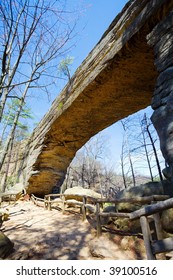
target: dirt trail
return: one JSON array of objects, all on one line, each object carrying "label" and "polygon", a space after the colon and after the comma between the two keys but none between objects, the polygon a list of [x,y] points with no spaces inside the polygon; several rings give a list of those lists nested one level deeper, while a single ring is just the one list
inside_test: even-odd
[{"label": "dirt trail", "polygon": [[[54,259],[63,260],[76,260],[109,259],[119,259],[124,260],[131,259],[135,259],[138,257],[130,250],[122,250],[118,243],[116,238],[110,240],[105,232],[101,238],[97,239],[96,235],[96,231],[90,219],[83,222],[80,213],[66,212],[63,216],[62,212],[55,209],[49,211],[35,205],[30,201],[20,201],[13,205],[7,206],[10,213],[10,220],[3,222],[3,231],[14,243],[14,252],[7,258],[9,259],[54,260]],[[143,258],[142,254],[139,258]]]}]

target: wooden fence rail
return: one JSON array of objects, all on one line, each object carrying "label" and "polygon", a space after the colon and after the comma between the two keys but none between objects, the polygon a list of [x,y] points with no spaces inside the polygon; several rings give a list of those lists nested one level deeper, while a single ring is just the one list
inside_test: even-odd
[{"label": "wooden fence rail", "polygon": [[[140,219],[140,222],[145,246],[147,257],[150,260],[155,260],[156,258],[156,254],[164,253],[166,252],[173,251],[173,238],[169,237],[170,238],[163,238],[163,233],[160,218],[159,212],[161,212],[164,210],[168,209],[173,208],[173,198],[169,198],[164,201],[159,201],[158,203],[151,205],[146,206],[140,209],[129,214],[129,216],[131,220],[136,219]],[[152,234],[150,228],[150,223],[148,217],[153,218],[155,227],[156,238],[153,239]]]},{"label": "wooden fence rail", "polygon": [[[173,250],[173,238],[169,238],[163,239],[162,229],[161,225],[159,212],[173,207],[173,199],[166,195],[154,195],[146,197],[131,198],[117,199],[96,199],[92,197],[84,195],[79,195],[53,194],[49,194],[42,198],[37,197],[32,194],[30,199],[38,206],[44,206],[45,209],[51,210],[53,204],[58,203],[62,203],[62,212],[64,213],[66,205],[70,205],[79,206],[82,214],[83,220],[87,220],[86,219],[87,210],[95,214],[96,218],[97,232],[97,238],[102,234],[102,224],[101,217],[115,217],[128,218],[131,220],[135,219],[139,219],[141,225],[147,257],[149,259],[156,259],[155,254],[161,253]],[[130,213],[126,213],[118,212],[116,206],[121,203],[129,203],[133,204],[136,203],[142,206],[140,209]],[[16,200],[17,193],[0,193],[0,206],[2,200],[6,199],[10,202]],[[115,211],[109,212],[103,212],[103,203],[110,203],[115,205]],[[150,228],[150,221],[152,217],[155,225],[155,231],[157,238],[156,240],[152,240]]]},{"label": "wooden fence rail", "polygon": [[[131,198],[115,199],[110,199],[106,198],[102,199],[96,199],[92,197],[83,195],[75,195],[75,197],[79,200],[71,199],[72,195],[58,194],[47,194],[49,195],[45,195],[44,200],[45,209],[51,210],[52,204],[57,203],[62,203],[62,212],[64,213],[66,205],[79,205],[82,213],[83,219],[84,221],[86,218],[86,211],[88,210],[96,214],[97,234],[98,238],[102,233],[102,226],[101,217],[112,217],[131,218],[130,213],[125,213],[119,212],[115,210],[114,212],[103,212],[102,207],[104,203],[111,203],[115,205],[115,209],[118,204],[123,203],[130,203],[132,204],[137,203],[141,205],[151,204],[160,201],[165,200],[169,198],[169,196],[165,195],[155,195],[144,197]],[[58,200],[54,199],[56,198],[60,198]],[[87,202],[89,201],[90,203]]]},{"label": "wooden fence rail", "polygon": [[[131,220],[135,219],[139,219],[141,225],[147,257],[149,259],[156,259],[155,254],[161,253],[173,250],[173,238],[169,238],[163,239],[162,230],[159,212],[160,212],[166,209],[173,208],[173,199],[166,195],[154,195],[146,197],[131,198],[117,199],[95,199],[91,197],[82,195],[74,195],[79,200],[71,199],[72,195],[56,194],[48,194],[50,195],[45,195],[44,199],[37,198],[33,195],[31,196],[34,203],[38,204],[38,200],[44,202],[44,208],[50,210],[52,209],[52,204],[57,203],[62,203],[62,212],[64,213],[66,204],[74,205],[80,206],[81,212],[82,212],[83,220],[86,220],[86,211],[89,210],[96,215],[97,237],[99,237],[102,233],[102,224],[101,217],[115,217],[128,218]],[[133,204],[136,203],[141,205],[140,209],[130,213],[124,213],[116,211],[116,206],[121,203],[129,203]],[[152,240],[151,235],[149,221],[151,218],[154,220],[155,228],[155,232],[158,240]],[[115,205],[115,212],[104,212],[102,208],[104,203],[111,203]],[[149,215],[149,219],[147,219]]]},{"label": "wooden fence rail", "polygon": [[1,207],[1,203],[6,200],[8,200],[8,202],[10,205],[11,201],[16,201],[17,199],[17,195],[20,193],[18,192],[8,192],[4,193],[0,193],[0,205]]},{"label": "wooden fence rail", "polygon": [[146,216],[154,214],[160,212],[158,211],[162,211],[173,207],[173,198],[169,198],[164,201],[160,201],[153,205],[149,205],[133,212],[131,213],[130,214],[130,219],[134,219],[139,218],[142,216]]},{"label": "wooden fence rail", "polygon": [[43,204],[45,200],[42,198],[36,197],[36,196],[32,194],[31,196],[31,200],[34,201],[32,202],[38,206],[43,206],[39,204],[41,203],[40,202]]},{"label": "wooden fence rail", "polygon": [[101,217],[115,217],[130,218],[130,213],[115,212],[111,212],[107,213],[100,210],[100,204],[107,203],[111,203],[115,205],[115,208],[116,210],[116,206],[121,203],[130,203],[132,204],[137,203],[141,205],[141,206],[147,204],[156,203],[154,202],[165,200],[169,198],[169,196],[165,195],[153,195],[151,196],[142,197],[132,198],[114,199],[98,199],[96,202],[96,209],[97,228],[97,234],[98,238],[100,236],[102,232],[102,228]]},{"label": "wooden fence rail", "polygon": [[[52,205],[55,204],[59,203],[62,204],[62,212],[64,213],[65,210],[67,205],[70,205],[79,206],[83,216],[83,220],[87,219],[86,218],[86,211],[87,209],[91,211],[91,212],[95,212],[95,209],[94,204],[96,203],[96,199],[93,198],[93,197],[82,195],[75,195],[74,197],[78,199],[78,200],[70,198],[74,196],[66,194],[49,194],[44,196],[44,208],[50,210],[52,209]],[[88,203],[89,202],[91,203]]]}]

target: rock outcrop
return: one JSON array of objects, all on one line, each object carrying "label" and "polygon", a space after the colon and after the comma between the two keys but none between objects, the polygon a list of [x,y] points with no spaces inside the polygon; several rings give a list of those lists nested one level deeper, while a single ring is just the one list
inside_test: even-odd
[{"label": "rock outcrop", "polygon": [[173,35],[172,37],[173,29],[173,9],[163,20],[159,22],[148,36],[148,42],[153,48],[155,56],[155,64],[158,72],[159,72],[154,93],[152,100],[152,106],[154,110],[152,117],[152,121],[156,129],[160,139],[160,145],[162,153],[164,157],[170,168],[171,174],[171,179],[173,182],[173,113],[172,115],[173,109],[173,62],[172,58],[173,54]]},{"label": "rock outcrop", "polygon": [[[121,191],[119,193],[117,197],[118,199],[129,198],[127,199],[138,197],[143,197],[155,195],[168,195],[171,197],[173,197],[173,192],[172,183],[166,180],[165,180],[161,182],[149,182],[145,184],[134,187],[128,188]],[[124,203],[119,203],[117,206],[117,210],[123,212],[131,212],[136,210],[140,208],[142,204],[138,203],[126,203],[122,202]]]},{"label": "rock outcrop", "polygon": [[173,234],[173,210],[172,208],[170,209],[164,210],[162,214],[161,215],[162,228],[166,231],[166,232],[171,233]]},{"label": "rock outcrop", "polygon": [[[118,196],[117,197],[118,199],[129,198],[127,199],[138,197],[143,197],[147,196],[164,194],[163,188],[161,183],[159,182],[149,182],[145,184],[138,186],[125,189],[119,192]],[[117,210],[123,212],[131,212],[136,210],[140,208],[142,204],[138,203],[126,203],[122,202],[124,203],[119,203],[117,206]]]},{"label": "rock outcrop", "polygon": [[[118,195],[117,199],[129,198],[127,199],[138,197],[142,197],[154,195],[168,195],[173,198],[173,192],[172,183],[166,180],[165,180],[161,182],[149,182],[143,185],[125,189],[121,191]],[[103,219],[103,224],[107,224],[110,222],[109,221],[113,220],[116,227],[122,230],[137,232],[139,232],[140,228],[139,220],[130,221],[129,219],[121,218],[105,218],[107,219]],[[173,209],[167,209],[169,210],[164,210],[161,214],[161,220],[162,226],[164,231],[168,233],[173,233]],[[116,210],[120,212],[132,212],[141,208],[141,204],[135,203],[126,203],[122,202],[124,203],[120,203],[116,206]],[[112,206],[108,206],[104,211],[107,212],[112,211]]]},{"label": "rock outcrop", "polygon": [[[25,153],[23,157],[20,176],[19,178],[24,184],[29,194],[33,193],[39,197],[52,192],[53,188],[61,185],[64,179],[67,168],[78,150],[95,134],[119,120],[151,104],[151,100],[153,93],[157,77],[159,72],[163,72],[157,81],[157,87],[155,91],[153,105],[154,110],[158,108],[153,118],[161,140],[162,151],[167,161],[171,166],[173,159],[169,156],[172,152],[172,137],[170,124],[172,123],[171,104],[172,97],[168,94],[172,89],[172,79],[168,81],[168,73],[172,73],[172,59],[168,58],[168,52],[172,53],[172,39],[170,31],[172,27],[167,29],[169,21],[173,18],[168,14],[173,8],[173,2],[169,0],[134,0],[128,2],[124,9],[115,19],[95,47],[77,70],[65,88],[53,103],[48,113],[47,113],[34,131],[26,146]],[[161,109],[158,104],[161,98],[163,105]],[[167,120],[165,125],[163,125],[165,117]],[[154,57],[154,51],[157,58]]]},{"label": "rock outcrop", "polygon": [[86,189],[81,187],[75,187],[67,189],[64,193],[66,195],[68,195],[68,199],[73,199],[78,201],[82,201],[82,197],[81,199],[80,195],[83,195],[91,197],[97,199],[101,198],[101,194],[98,193],[90,189]]}]

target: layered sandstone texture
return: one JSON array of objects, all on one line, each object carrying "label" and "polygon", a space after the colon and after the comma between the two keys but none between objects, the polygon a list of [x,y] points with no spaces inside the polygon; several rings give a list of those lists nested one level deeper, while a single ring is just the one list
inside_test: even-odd
[{"label": "layered sandstone texture", "polygon": [[[146,37],[160,21],[165,19],[173,7],[173,1],[159,0],[134,0],[128,2],[120,14],[116,17],[93,50],[89,54],[75,73],[68,84],[54,102],[48,113],[47,113],[34,131],[26,147],[25,159],[22,168],[23,172],[19,180],[23,181],[28,193],[33,193],[40,196],[51,193],[54,187],[62,184],[66,170],[78,149],[82,147],[91,137],[100,131],[121,119],[151,104],[151,100],[153,93],[158,73],[154,64],[154,56],[153,47],[148,45]],[[160,33],[157,35],[160,40]]]},{"label": "layered sandstone texture", "polygon": [[155,111],[152,116],[152,120],[155,127],[158,133],[160,140],[161,149],[164,157],[171,170],[171,180],[173,180],[173,9],[152,31],[148,36],[148,40],[149,44],[153,47],[155,55],[155,64],[157,69],[159,73],[152,101],[152,106]]}]

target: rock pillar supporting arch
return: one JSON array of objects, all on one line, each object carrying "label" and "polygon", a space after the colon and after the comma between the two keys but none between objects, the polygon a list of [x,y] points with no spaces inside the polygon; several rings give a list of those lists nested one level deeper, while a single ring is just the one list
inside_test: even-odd
[{"label": "rock pillar supporting arch", "polygon": [[[173,171],[173,11],[171,11],[168,16],[163,19],[159,24],[157,24],[150,34],[147,37],[149,45],[153,46],[155,57],[155,65],[159,73],[156,84],[152,101],[152,108],[155,109],[151,119],[156,129],[160,139],[160,145],[162,153],[166,161]],[[173,179],[173,172],[172,177]]]}]

